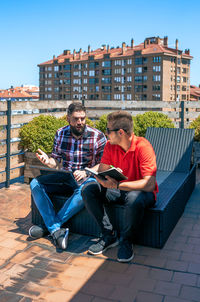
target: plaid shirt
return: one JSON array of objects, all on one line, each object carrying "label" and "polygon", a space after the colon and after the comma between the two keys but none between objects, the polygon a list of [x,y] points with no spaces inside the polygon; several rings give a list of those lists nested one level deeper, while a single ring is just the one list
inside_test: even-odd
[{"label": "plaid shirt", "polygon": [[70,126],[65,126],[57,130],[54,140],[53,150],[51,156],[59,162],[63,161],[63,169],[69,171],[82,170],[86,167],[90,168],[94,166],[100,162],[106,142],[106,138],[104,134],[98,130],[86,125],[83,135],[78,139],[73,137],[70,130]]}]

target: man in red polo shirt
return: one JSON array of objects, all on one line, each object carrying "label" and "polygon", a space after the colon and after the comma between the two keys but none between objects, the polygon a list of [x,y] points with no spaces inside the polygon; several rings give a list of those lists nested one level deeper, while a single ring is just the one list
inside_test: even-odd
[{"label": "man in red polo shirt", "polygon": [[[134,232],[138,231],[143,217],[145,208],[154,206],[156,199],[156,194],[158,190],[156,179],[156,159],[154,151],[150,143],[145,138],[135,136],[133,132],[133,123],[131,114],[125,111],[117,111],[119,112],[110,113],[107,118],[107,133],[109,140],[106,145],[104,151],[98,171],[104,171],[108,169],[112,166],[120,168],[128,179],[119,182],[108,176],[103,180],[97,177],[98,183],[90,183],[83,188],[82,195],[86,207],[101,229],[102,235],[98,242],[89,247],[88,254],[97,255],[109,248],[115,246],[120,243],[117,258],[118,262],[127,262],[133,259],[134,255],[132,242]],[[105,214],[104,203],[108,203],[112,202],[123,204],[125,208],[125,217],[120,233],[120,238],[119,242],[116,233],[111,224],[107,215]]]}]

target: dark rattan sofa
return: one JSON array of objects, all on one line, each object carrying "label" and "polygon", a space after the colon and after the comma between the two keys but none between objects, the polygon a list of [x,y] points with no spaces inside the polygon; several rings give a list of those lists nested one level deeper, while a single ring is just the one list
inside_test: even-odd
[{"label": "dark rattan sofa", "polygon": [[[135,243],[147,246],[162,248],[176,224],[183,212],[186,204],[195,186],[196,174],[196,167],[191,165],[192,148],[194,132],[194,129],[156,128],[147,128],[146,137],[151,143],[155,151],[157,159],[157,179],[159,190],[156,206],[145,211],[145,215],[139,232],[137,238],[134,238]],[[100,232],[97,226],[88,213],[84,208],[82,211],[70,219],[67,223],[71,232],[82,234],[84,235],[99,236]],[[119,215],[119,209],[124,207],[120,205],[113,205],[109,209],[107,208],[111,221],[116,229],[119,230],[119,227],[123,220],[123,215]],[[32,200],[32,224],[41,224],[44,222]],[[66,198],[61,196],[54,196],[53,201],[56,209],[60,209]]]}]

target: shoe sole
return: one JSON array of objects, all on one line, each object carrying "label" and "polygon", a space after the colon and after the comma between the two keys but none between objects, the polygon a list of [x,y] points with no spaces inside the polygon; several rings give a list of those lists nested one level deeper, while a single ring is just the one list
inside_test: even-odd
[{"label": "shoe sole", "polygon": [[62,248],[64,251],[67,247],[68,241],[69,229],[66,229],[66,232],[62,242]]},{"label": "shoe sole", "polygon": [[126,259],[121,259],[117,258],[117,261],[120,262],[129,262],[134,258],[134,254],[132,254],[132,256],[130,258]]},{"label": "shoe sole", "polygon": [[101,254],[108,249],[112,247],[114,247],[118,245],[120,243],[117,241],[112,244],[106,247],[106,248],[99,252],[93,252],[89,250],[88,251],[89,254],[93,255],[97,255]]}]

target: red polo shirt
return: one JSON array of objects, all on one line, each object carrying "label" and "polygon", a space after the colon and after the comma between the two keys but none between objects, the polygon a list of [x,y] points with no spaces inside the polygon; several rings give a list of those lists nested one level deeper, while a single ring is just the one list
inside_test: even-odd
[{"label": "red polo shirt", "polygon": [[[113,165],[114,167],[118,167],[122,170],[124,175],[129,179],[124,181],[131,181],[143,179],[144,176],[156,176],[157,167],[156,164],[156,158],[155,153],[152,146],[149,141],[142,137],[138,137],[134,135],[132,137],[131,146],[126,153],[119,145],[113,145],[108,141],[104,149],[104,152],[101,161],[101,163],[109,165]],[[154,191],[155,197],[158,190],[158,186],[156,182],[156,187]]]}]

